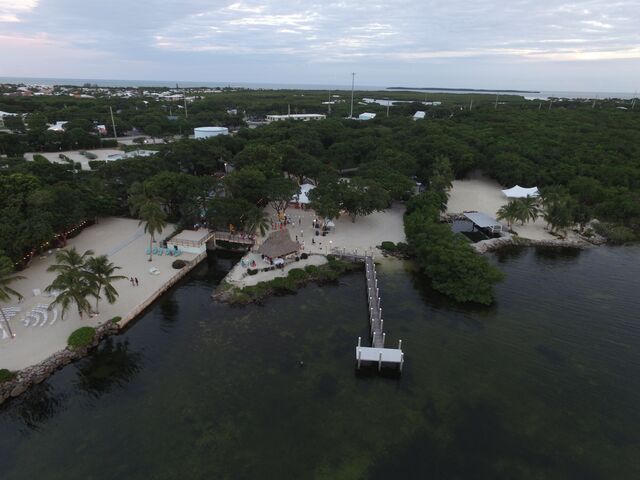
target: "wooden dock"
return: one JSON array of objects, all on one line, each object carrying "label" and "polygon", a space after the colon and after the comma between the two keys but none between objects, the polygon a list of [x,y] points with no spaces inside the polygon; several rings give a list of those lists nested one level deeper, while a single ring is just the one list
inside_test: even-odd
[{"label": "wooden dock", "polygon": [[397,348],[385,348],[386,334],[384,331],[384,320],[382,312],[381,302],[374,260],[372,255],[365,253],[365,255],[351,254],[336,252],[339,256],[347,257],[353,260],[365,261],[365,268],[368,308],[369,306],[369,317],[371,341],[371,347],[362,346],[362,338],[358,336],[358,342],[355,352],[357,369],[360,369],[363,363],[368,364],[377,364],[379,372],[385,364],[390,365],[397,366],[401,373],[404,363],[404,354],[402,351],[402,340],[399,340]]}]

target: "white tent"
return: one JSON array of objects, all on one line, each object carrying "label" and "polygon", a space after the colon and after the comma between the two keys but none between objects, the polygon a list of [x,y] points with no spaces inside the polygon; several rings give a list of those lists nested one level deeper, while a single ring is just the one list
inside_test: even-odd
[{"label": "white tent", "polygon": [[308,196],[309,192],[315,188],[315,185],[310,184],[306,183],[300,186],[300,192],[292,197],[291,201],[296,203],[303,204],[309,204],[310,200]]},{"label": "white tent", "polygon": [[526,188],[517,185],[509,189],[501,190],[506,197],[511,198],[539,197],[539,192],[537,187]]}]

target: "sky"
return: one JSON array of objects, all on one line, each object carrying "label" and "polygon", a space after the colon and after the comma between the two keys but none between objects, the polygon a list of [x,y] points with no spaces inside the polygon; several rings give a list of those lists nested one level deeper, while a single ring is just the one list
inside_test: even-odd
[{"label": "sky", "polygon": [[0,0],[0,76],[229,82],[350,85],[352,72],[356,72],[356,85],[579,91],[632,92],[640,89],[640,0],[598,0],[566,2],[549,0],[390,0],[334,1],[276,0],[239,2],[232,0],[112,0],[98,2],[83,0]]}]

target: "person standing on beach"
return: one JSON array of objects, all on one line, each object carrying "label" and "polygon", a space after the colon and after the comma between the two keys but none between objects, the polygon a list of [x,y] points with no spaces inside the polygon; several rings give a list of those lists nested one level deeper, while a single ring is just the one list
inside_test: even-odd
[{"label": "person standing on beach", "polygon": [[133,277],[132,278],[131,276],[130,281],[133,287],[134,285],[135,287],[135,283]]},{"label": "person standing on beach", "polygon": [[139,283],[137,277],[134,277],[135,282],[135,286],[139,286]]}]

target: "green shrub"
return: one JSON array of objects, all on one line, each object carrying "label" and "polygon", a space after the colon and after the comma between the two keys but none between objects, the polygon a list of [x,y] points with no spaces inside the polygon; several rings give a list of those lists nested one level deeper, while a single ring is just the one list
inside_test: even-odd
[{"label": "green shrub", "polygon": [[332,254],[330,254],[325,257],[329,260],[327,261],[332,261],[336,259],[336,256]]},{"label": "green shrub", "polygon": [[249,303],[251,299],[250,295],[241,290],[236,289],[228,299],[229,304],[234,305],[243,305]]},{"label": "green shrub", "polygon": [[48,162],[47,158],[40,154],[34,154],[33,156],[33,160],[36,162]]},{"label": "green shrub", "polygon": [[410,255],[411,251],[410,247],[407,243],[403,242],[399,242],[396,244],[396,248],[399,253],[403,255]]},{"label": "green shrub", "polygon": [[114,324],[115,324],[119,323],[122,319],[122,317],[120,316],[116,316],[112,318],[108,321],[110,322]]},{"label": "green shrub", "polygon": [[302,253],[300,256],[300,258],[304,260],[308,258],[308,254],[306,253]]},{"label": "green shrub", "polygon": [[111,140],[101,140],[101,145],[103,148],[116,147],[118,146],[117,140],[113,139]]},{"label": "green shrub", "polygon": [[91,152],[85,152],[87,151],[83,152],[82,151],[82,155],[86,157],[86,158],[90,160],[94,160],[98,158],[99,157],[95,154]]},{"label": "green shrub", "polygon": [[258,269],[247,268],[247,271],[248,275],[256,275],[258,273]]},{"label": "green shrub", "polygon": [[69,347],[74,348],[82,348],[87,346],[91,344],[94,340],[96,331],[93,327],[86,326],[78,329],[71,333],[68,339],[68,343]]},{"label": "green shrub", "polygon": [[101,160],[90,160],[88,163],[91,170],[96,170],[105,165],[108,162]]},{"label": "green shrub", "polygon": [[336,281],[339,278],[340,274],[338,271],[327,268],[320,268],[317,273],[317,281],[321,283],[332,282]]},{"label": "green shrub", "polygon": [[318,269],[319,268],[315,265],[306,265],[304,269],[309,275],[313,275],[317,273]]},{"label": "green shrub", "polygon": [[396,245],[394,242],[388,241],[383,241],[381,244],[381,246],[382,250],[390,252],[395,252],[397,249]]},{"label": "green shrub", "polygon": [[635,240],[636,238],[632,230],[626,227],[622,226],[615,226],[610,229],[607,234],[607,238],[613,243],[620,244],[631,242]]},{"label": "green shrub", "polygon": [[351,264],[347,262],[342,260],[335,259],[328,262],[327,267],[332,270],[338,273],[339,274],[341,274],[351,269]]},{"label": "green shrub", "polygon": [[278,277],[268,282],[267,282],[274,291],[274,292],[279,294],[295,292],[296,288],[295,282],[291,279],[287,277]]},{"label": "green shrub", "polygon": [[0,383],[11,380],[11,379],[15,378],[16,374],[12,372],[7,369],[0,369]]},{"label": "green shrub", "polygon": [[296,269],[291,269],[288,273],[288,278],[289,278],[297,282],[303,281],[307,279],[308,275],[306,271],[302,269],[298,268],[294,268]]},{"label": "green shrub", "polygon": [[179,269],[183,268],[188,264],[183,260],[177,259],[172,262],[172,267],[175,269]]}]

